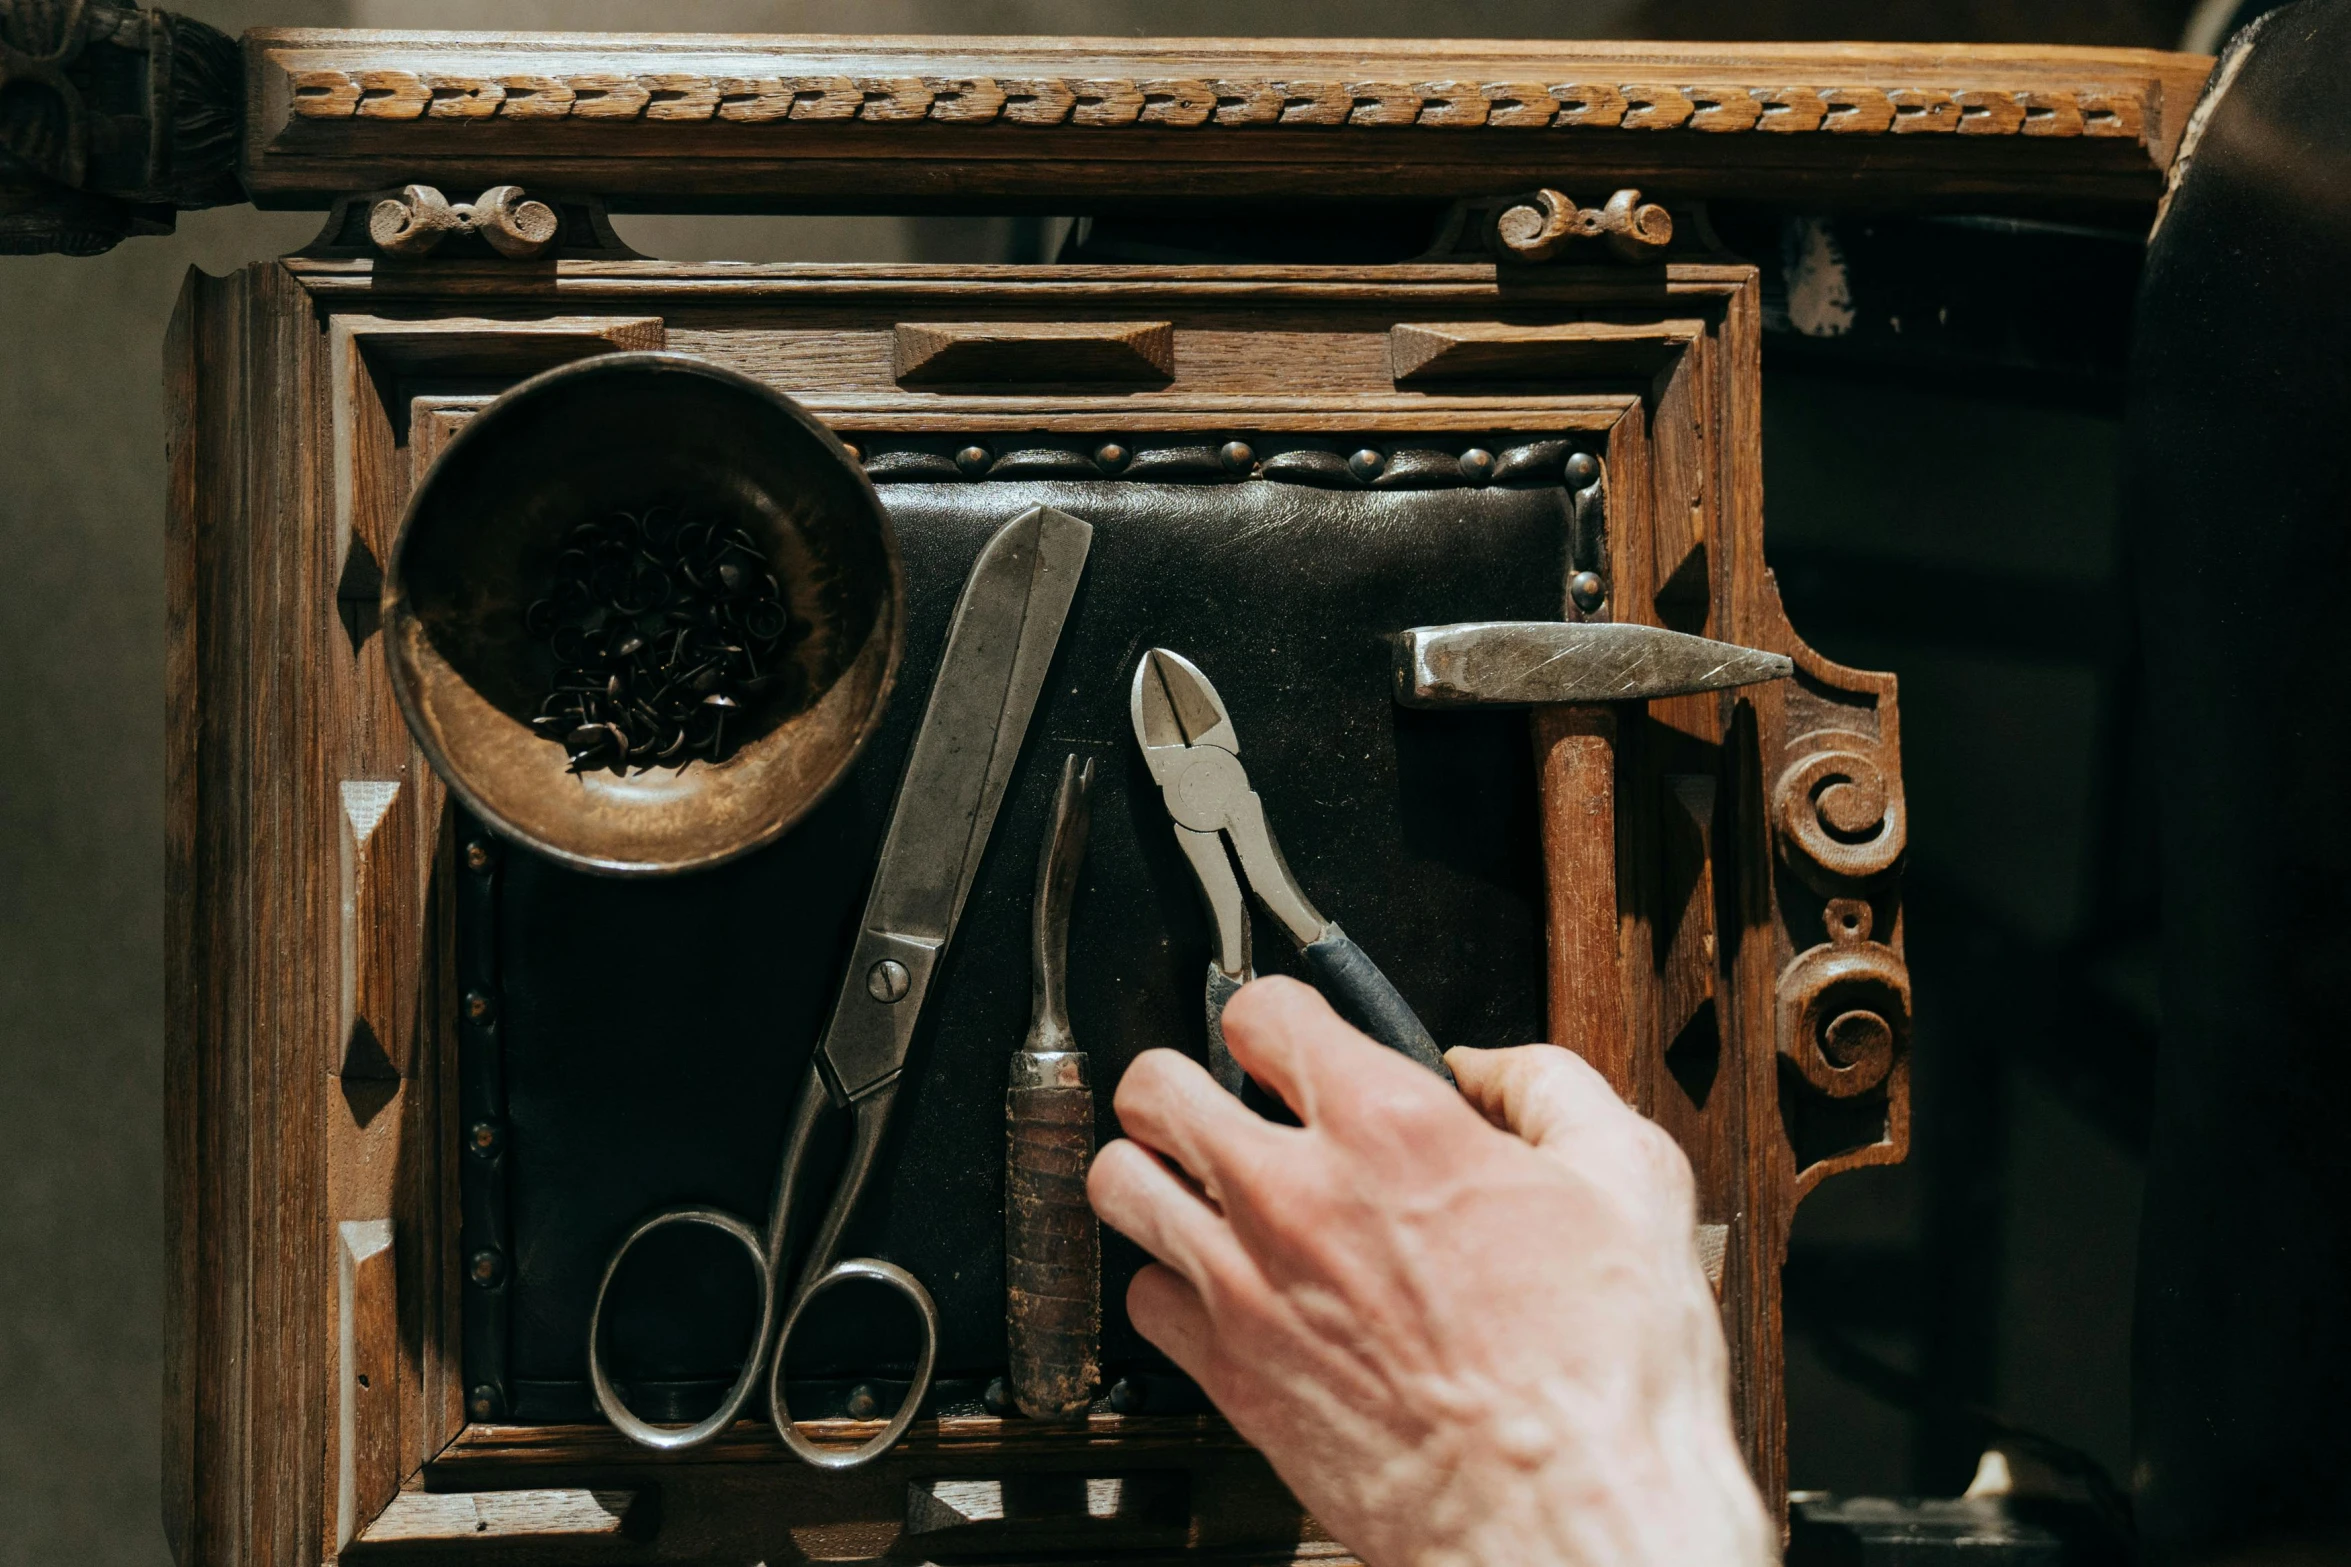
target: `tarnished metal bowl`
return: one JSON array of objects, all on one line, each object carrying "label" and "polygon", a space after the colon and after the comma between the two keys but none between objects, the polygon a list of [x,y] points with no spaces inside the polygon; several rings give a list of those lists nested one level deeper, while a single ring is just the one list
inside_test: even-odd
[{"label": "tarnished metal bowl", "polygon": [[[412,496],[385,574],[383,625],[392,684],[409,727],[434,767],[467,805],[500,833],[572,866],[619,875],[671,873],[715,865],[772,842],[808,812],[847,770],[879,723],[897,672],[905,621],[903,574],[891,522],[860,466],[824,426],[789,398],[749,378],[684,355],[633,353],[599,357],[546,372],[509,390],[465,425]],[[566,750],[532,730],[556,674],[556,657],[526,625],[526,609],[548,590],[564,540],[581,522],[676,505],[745,531],[767,559],[800,631],[783,674],[730,718],[733,745],[722,760],[628,771],[570,772]]]}]

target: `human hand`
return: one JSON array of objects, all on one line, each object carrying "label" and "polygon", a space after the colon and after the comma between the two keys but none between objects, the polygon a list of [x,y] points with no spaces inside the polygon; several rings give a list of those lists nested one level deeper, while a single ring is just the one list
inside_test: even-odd
[{"label": "human hand", "polygon": [[1314,989],[1273,977],[1243,987],[1223,1016],[1233,1056],[1305,1124],[1283,1127],[1250,1112],[1185,1055],[1147,1051],[1126,1070],[1114,1103],[1126,1136],[1099,1151],[1088,1185],[1098,1215],[1155,1255],[1127,1293],[1131,1321],[1189,1374],[1331,1532],[1375,1567],[1576,1564],[1756,1565],[1776,1560],[1776,1541],[1732,1435],[1720,1314],[1695,1252],[1693,1183],[1685,1157],[1664,1131],[1624,1106],[1581,1058],[1552,1045],[1448,1053],[1461,1093],[1347,1026]]}]

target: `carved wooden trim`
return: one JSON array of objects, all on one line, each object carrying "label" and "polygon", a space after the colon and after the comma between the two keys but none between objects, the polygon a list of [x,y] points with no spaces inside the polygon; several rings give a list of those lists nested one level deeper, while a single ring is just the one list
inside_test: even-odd
[{"label": "carved wooden trim", "polygon": [[1507,195],[1576,175],[1692,196],[1868,193],[1907,202],[1961,196],[1975,207],[2077,201],[2150,203],[2209,59],[2133,50],[1606,44],[1397,42],[1342,48],[1318,41],[829,39],[651,35],[623,38],[261,30],[245,37],[250,103],[244,176],[264,204],[430,177],[447,190],[517,179],[545,189],[585,188],[646,203],[702,197],[928,202],[946,188],[962,199],[1053,194],[1228,200],[1243,195]]},{"label": "carved wooden trim", "polygon": [[1719,1303],[1723,1297],[1730,1226],[1726,1224],[1699,1224],[1695,1230],[1701,1267]]},{"label": "carved wooden trim", "polygon": [[1144,382],[1167,381],[1175,375],[1172,323],[1108,321],[1086,322],[1029,321],[1025,322],[901,322],[895,329],[895,377],[900,384]]},{"label": "carved wooden trim", "polygon": [[1648,376],[1670,365],[1704,332],[1703,323],[1686,318],[1650,322],[1579,321],[1536,324],[1492,322],[1401,323],[1390,330],[1392,376],[1399,386],[1416,386],[1448,381],[1508,380],[1600,374]]},{"label": "carved wooden trim", "polygon": [[405,1492],[392,1500],[358,1537],[354,1558],[368,1560],[373,1546],[460,1546],[478,1550],[522,1541],[559,1547],[563,1542],[618,1538],[631,1532],[630,1521],[642,1495],[636,1490],[539,1489],[464,1493]]},{"label": "carved wooden trim", "polygon": [[[2141,90],[2107,88],[2025,89],[1835,85],[1757,87],[1566,83],[1546,94],[1557,107],[1546,115],[1509,83],[1388,83],[1347,79],[870,77],[597,71],[554,76],[300,66],[288,51],[275,56],[292,120],[579,119],[738,124],[825,123],[1135,127],[1343,126],[1443,130],[1682,130],[1714,135],[1756,130],[1776,110],[1772,131],[1837,135],[1954,134],[2143,139],[2148,120]],[[1509,102],[1515,112],[1494,115],[1496,101]]]},{"label": "carved wooden trim", "polygon": [[341,978],[343,1023],[338,1075],[347,1085],[370,1081],[395,1082],[409,1072],[415,1025],[410,990],[420,962],[421,908],[412,882],[418,858],[418,789],[396,779],[339,781],[342,822]]},{"label": "carved wooden trim", "polygon": [[334,1531],[337,1547],[348,1545],[394,1498],[400,1478],[397,1413],[392,1407],[397,1395],[398,1304],[393,1249],[393,1220],[343,1221],[336,1226],[336,1284],[337,1332]]}]

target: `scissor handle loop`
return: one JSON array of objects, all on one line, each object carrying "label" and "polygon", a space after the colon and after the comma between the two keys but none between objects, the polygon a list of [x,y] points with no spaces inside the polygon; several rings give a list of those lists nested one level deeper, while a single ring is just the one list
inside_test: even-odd
[{"label": "scissor handle loop", "polygon": [[[771,1413],[779,1437],[794,1454],[812,1466],[835,1471],[859,1467],[873,1460],[899,1441],[913,1421],[932,1380],[940,1332],[937,1308],[924,1286],[902,1267],[876,1258],[852,1258],[839,1261],[805,1286],[784,1318],[768,1368],[768,1385]],[[837,1284],[853,1280],[878,1282],[897,1291],[915,1307],[920,1319],[922,1344],[914,1374],[903,1402],[878,1434],[853,1448],[819,1446],[798,1433],[787,1405],[783,1372],[786,1345],[804,1310],[817,1297]]]},{"label": "scissor handle loop", "polygon": [[[599,1409],[620,1432],[641,1445],[662,1451],[679,1451],[703,1445],[734,1422],[758,1385],[764,1362],[781,1359],[767,1353],[774,1339],[776,1285],[761,1235],[734,1215],[706,1207],[677,1207],[654,1214],[634,1227],[610,1256],[596,1292],[589,1331],[588,1359],[593,1393]],[[649,1235],[672,1226],[698,1226],[717,1230],[739,1242],[751,1259],[759,1291],[759,1321],[755,1340],[736,1378],[718,1408],[704,1419],[682,1427],[658,1425],[645,1421],[627,1409],[608,1373],[604,1358],[601,1320],[611,1285],[630,1250]]]}]

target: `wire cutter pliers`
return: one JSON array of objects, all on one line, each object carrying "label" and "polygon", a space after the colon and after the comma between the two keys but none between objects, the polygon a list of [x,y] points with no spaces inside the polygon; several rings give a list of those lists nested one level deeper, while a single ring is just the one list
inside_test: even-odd
[{"label": "wire cutter pliers", "polygon": [[1224,1086],[1238,1094],[1244,1075],[1227,1050],[1220,1021],[1226,1001],[1254,975],[1251,953],[1251,918],[1242,891],[1241,877],[1296,945],[1313,980],[1340,1014],[1365,1033],[1451,1081],[1437,1048],[1421,1021],[1377,966],[1338,926],[1315,910],[1285,863],[1238,754],[1238,738],[1224,705],[1206,675],[1180,654],[1156,648],[1145,653],[1135,672],[1129,702],[1135,735],[1173,821],[1175,837],[1197,877],[1214,927],[1215,948],[1207,974],[1206,1003],[1211,1071]]}]

